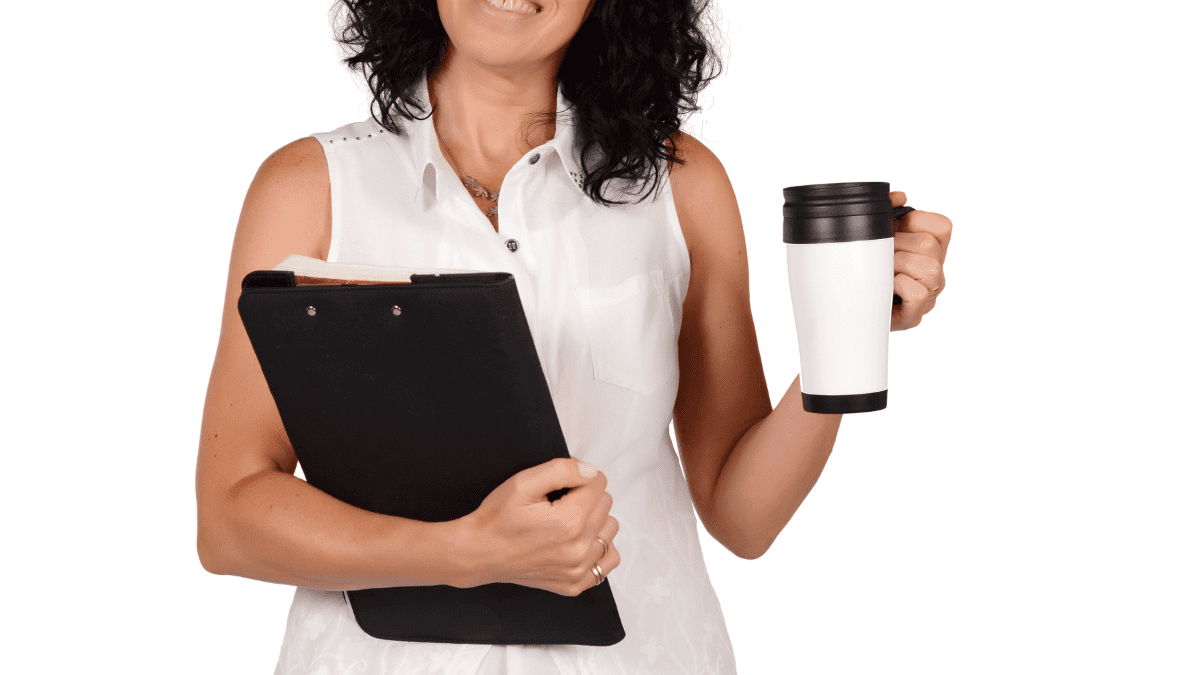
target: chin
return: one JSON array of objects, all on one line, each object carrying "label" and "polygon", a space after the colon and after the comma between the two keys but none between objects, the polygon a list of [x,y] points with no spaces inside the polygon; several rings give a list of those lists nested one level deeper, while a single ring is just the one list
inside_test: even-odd
[{"label": "chin", "polygon": [[[455,47],[464,56],[490,66],[511,67],[543,61],[567,45],[583,21],[582,4],[579,12],[566,11],[570,7],[561,7],[552,0],[439,0],[438,5],[443,24]],[[509,2],[513,9],[501,9],[505,2]]]},{"label": "chin", "polygon": [[509,38],[505,36],[484,35],[467,37],[466,44],[455,43],[459,56],[486,66],[499,69],[516,68],[543,60],[548,56],[529,50],[529,41]]}]

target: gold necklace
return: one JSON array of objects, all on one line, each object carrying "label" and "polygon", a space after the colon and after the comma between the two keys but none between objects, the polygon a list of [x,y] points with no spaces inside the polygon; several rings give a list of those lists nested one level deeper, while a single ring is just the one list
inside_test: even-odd
[{"label": "gold necklace", "polygon": [[491,192],[475,179],[464,172],[454,156],[449,146],[441,137],[435,126],[435,133],[449,155],[456,171],[465,177],[462,180],[464,184],[469,190],[473,191],[476,197],[479,197],[487,201],[493,202],[494,205],[489,207],[487,214],[489,218],[497,216],[499,190]]}]

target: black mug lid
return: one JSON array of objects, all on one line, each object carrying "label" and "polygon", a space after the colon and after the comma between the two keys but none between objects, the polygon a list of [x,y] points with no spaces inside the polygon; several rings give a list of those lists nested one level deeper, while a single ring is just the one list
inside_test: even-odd
[{"label": "black mug lid", "polygon": [[793,244],[811,244],[873,240],[894,236],[894,221],[913,209],[909,207],[892,208],[889,193],[890,184],[885,182],[856,182],[817,184],[784,188],[785,203],[783,209],[783,242]]},{"label": "black mug lid", "polygon": [[889,194],[890,184],[886,182],[844,182],[807,185],[789,187],[784,189],[784,218],[823,218],[890,213],[892,209]]}]

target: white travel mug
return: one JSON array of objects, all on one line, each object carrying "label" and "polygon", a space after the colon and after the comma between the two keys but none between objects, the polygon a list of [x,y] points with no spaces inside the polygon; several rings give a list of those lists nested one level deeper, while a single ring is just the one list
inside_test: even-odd
[{"label": "white travel mug", "polygon": [[892,307],[901,300],[894,293],[894,221],[913,208],[892,208],[886,181],[806,185],[785,188],[783,241],[787,244],[788,268],[801,363],[801,391],[805,411],[830,414],[868,412],[886,408],[888,348]]}]

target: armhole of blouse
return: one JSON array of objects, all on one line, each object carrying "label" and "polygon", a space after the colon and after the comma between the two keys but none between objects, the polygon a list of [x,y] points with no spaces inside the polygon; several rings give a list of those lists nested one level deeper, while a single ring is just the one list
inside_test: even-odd
[{"label": "armhole of blouse", "polygon": [[686,241],[679,218],[670,177],[668,173],[665,185],[659,198],[663,201],[662,207],[667,229],[669,230],[668,236],[675,242],[674,268],[665,280],[674,296],[671,302],[676,340],[678,340],[682,324],[683,307],[690,283],[691,271],[690,258]]},{"label": "armhole of blouse", "polygon": [[331,142],[332,138],[324,134],[312,134],[322,147],[325,154],[329,177],[331,205],[331,231],[327,262],[335,262],[339,261],[341,243],[342,203],[340,185],[340,175],[338,169],[337,154],[333,149],[336,144]]},{"label": "armhole of blouse", "polygon": [[681,303],[686,294],[690,279],[691,267],[686,238],[682,230],[675,201],[670,175],[668,173],[666,183],[660,196],[664,203],[665,216],[670,235],[676,243],[676,264],[669,282],[676,283],[680,288]]}]

